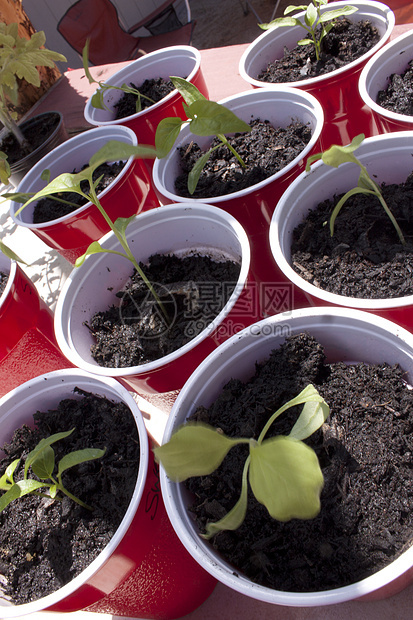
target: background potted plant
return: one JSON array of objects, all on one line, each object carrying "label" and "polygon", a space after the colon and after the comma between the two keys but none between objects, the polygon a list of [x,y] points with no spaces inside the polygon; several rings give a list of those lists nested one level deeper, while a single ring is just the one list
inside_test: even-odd
[{"label": "background potted plant", "polygon": [[[149,154],[149,149],[141,148],[133,131],[129,128],[121,126],[107,126],[93,129],[72,138],[41,159],[26,175],[18,187],[19,191],[10,204],[10,214],[15,223],[28,228],[50,247],[57,250],[64,258],[73,264],[78,257],[84,253],[91,242],[97,240],[109,231],[110,227],[86,194],[84,198],[85,204],[68,214],[46,222],[34,223],[33,216],[35,206],[34,202],[20,211],[22,202],[27,202],[28,196],[35,194],[47,186],[48,181],[42,178],[42,173],[47,169],[52,179],[65,172],[70,173],[74,170],[80,171],[94,157],[99,159],[98,163],[122,161],[126,163],[115,179],[100,192],[99,197],[104,208],[110,217],[127,217],[160,205],[152,188],[147,170],[138,156],[141,153]],[[98,154],[101,148],[105,148],[103,160]],[[7,195],[13,199],[13,194]]]},{"label": "background potted plant", "polygon": [[28,39],[18,36],[18,23],[7,25],[0,22],[0,120],[9,134],[2,136],[1,149],[8,157],[8,163],[10,167],[10,182],[16,187],[24,175],[41,157],[55,146],[66,139],[67,135],[62,116],[59,112],[49,112],[27,121],[21,125],[17,125],[13,118],[12,104],[17,105],[20,85],[19,80],[24,79],[35,86],[40,86],[40,81],[37,66],[55,67],[55,61],[67,61],[63,55],[43,48],[45,41],[45,36],[43,32],[36,32]]},{"label": "background potted plant", "polygon": [[[347,3],[343,1],[330,3],[316,2],[321,14],[342,10],[349,5],[358,9],[348,18],[354,22],[369,20],[378,30],[380,39],[369,51],[347,65],[318,77],[285,83],[289,86],[293,86],[304,90],[316,96],[322,105],[325,117],[325,124],[321,138],[323,150],[332,144],[346,144],[356,135],[362,132],[368,135],[370,111],[357,93],[358,78],[364,65],[389,39],[395,23],[394,15],[389,7],[383,3],[366,1],[361,2],[357,1]],[[306,37],[307,33],[304,27],[290,23],[291,27],[272,27],[268,24],[269,29],[252,42],[242,55],[239,65],[240,75],[255,88],[264,87],[268,89],[271,85],[258,79],[259,73],[277,58],[282,58],[286,46],[289,50],[295,47],[298,41]],[[305,11],[294,15],[294,19],[304,23]],[[311,21],[306,23],[313,24],[318,15],[315,11]]]},{"label": "background potted plant", "polygon": [[[371,135],[396,131],[412,130],[413,125],[413,111],[407,106],[410,100],[409,93],[410,83],[403,87],[404,80],[402,76],[405,72],[409,72],[413,55],[413,34],[409,30],[389,43],[369,60],[361,72],[359,80],[359,92],[365,104],[370,108],[372,117],[372,127],[370,131]],[[380,94],[384,98],[386,90],[391,86],[390,100],[388,105],[384,106],[378,98]],[[404,108],[402,112],[398,107],[392,109],[390,105],[392,101],[397,105],[398,97]]]},{"label": "background potted plant", "polygon": [[[238,219],[246,231],[251,244],[253,277],[258,282],[273,282],[272,264],[268,260],[270,256],[268,244],[268,223],[280,197],[288,185],[299,173],[303,165],[303,158],[315,150],[323,126],[323,115],[321,107],[313,96],[298,90],[281,86],[274,89],[262,89],[241,93],[220,101],[219,105],[226,107],[245,123],[249,123],[253,118],[269,121],[274,128],[285,128],[295,121],[303,123],[311,131],[311,136],[305,147],[283,168],[269,177],[246,188],[216,197],[202,198],[192,198],[196,201],[205,201],[221,208]],[[153,168],[153,179],[154,187],[162,204],[185,202],[188,198],[178,194],[175,188],[175,181],[181,172],[179,149],[193,142],[198,144],[201,149],[207,151],[216,132],[206,121],[200,131],[194,128],[197,134],[192,132],[192,124],[188,123],[180,128],[182,122],[180,117],[174,117],[173,128],[179,132],[175,143],[167,155],[156,159]],[[217,133],[223,133],[222,129]]]},{"label": "background potted plant", "polygon": [[[209,408],[231,381],[246,381],[254,374],[256,367],[266,360],[273,350],[279,348],[287,338],[304,332],[317,340],[325,350],[327,364],[338,361],[351,365],[358,362],[369,364],[399,364],[409,384],[413,367],[413,342],[411,333],[380,317],[372,323],[368,314],[355,310],[321,307],[291,311],[267,318],[251,326],[224,343],[206,358],[189,379],[178,396],[167,423],[163,443],[167,443],[178,429],[199,406]],[[267,587],[251,581],[236,568],[222,557],[222,553],[215,550],[209,540],[205,540],[188,508],[193,500],[184,485],[169,478],[161,466],[161,478],[162,492],[167,510],[176,532],[193,557],[220,581],[229,587],[250,597],[273,604],[300,607],[329,605],[359,598],[377,598],[390,596],[404,588],[409,582],[413,552],[411,547],[385,568],[370,576],[344,586],[318,591],[283,591]],[[267,538],[263,548],[272,545]],[[256,547],[253,552],[256,556],[260,547]],[[238,491],[234,498],[234,505],[239,496]]]},{"label": "background potted plant", "polygon": [[[333,293],[325,290],[308,281],[292,268],[291,249],[294,229],[301,223],[310,211],[323,201],[345,193],[354,188],[353,193],[360,192],[366,185],[359,186],[360,167],[350,160],[337,168],[320,161],[311,166],[310,172],[304,172],[291,185],[279,201],[270,226],[270,242],[279,278],[292,284],[296,290],[301,307],[311,305],[337,305],[365,310],[388,318],[409,329],[412,327],[411,316],[412,295],[372,299]],[[357,150],[357,158],[365,167],[371,179],[378,184],[404,183],[411,172],[412,132],[399,132],[390,134],[376,136],[366,139]],[[394,231],[393,225],[384,214],[385,223]],[[401,223],[401,227],[408,225],[406,221]]]},{"label": "background potted plant", "polygon": [[[93,611],[103,610],[107,613],[157,618],[173,618],[192,611],[210,595],[216,581],[200,569],[183,548],[170,526],[158,489],[158,471],[154,463],[141,413],[131,395],[116,380],[102,379],[79,370],[63,369],[28,381],[1,399],[0,404],[0,414],[3,441],[9,440],[13,432],[23,424],[33,427],[33,415],[38,411],[54,410],[63,398],[78,399],[83,395],[74,393],[75,388],[105,397],[115,403],[124,403],[129,409],[136,425],[139,441],[139,468],[130,503],[122,520],[108,544],[83,571],[56,591],[31,602],[14,605],[3,598],[0,605],[2,617],[7,618],[30,614],[43,609],[61,612],[68,612],[86,609]],[[127,595],[133,590],[134,596]]]}]

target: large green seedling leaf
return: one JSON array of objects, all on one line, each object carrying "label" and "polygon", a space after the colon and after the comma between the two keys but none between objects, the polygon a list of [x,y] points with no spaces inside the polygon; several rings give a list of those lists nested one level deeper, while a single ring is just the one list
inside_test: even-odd
[{"label": "large green seedling leaf", "polygon": [[[172,480],[181,482],[192,476],[201,476],[210,474],[219,466],[230,449],[241,441],[236,439],[231,439],[210,426],[202,424],[188,423],[173,434],[169,442],[154,449],[155,456],[162,464],[167,474]],[[240,440],[244,443],[249,440]]]},{"label": "large green seedling leaf", "polygon": [[312,449],[302,442],[288,437],[277,436],[264,441],[259,445],[251,445],[250,449],[251,461],[249,473],[249,481],[253,492],[257,500],[265,506],[272,517],[280,521],[287,521],[293,518],[306,519],[314,518],[320,510],[320,495],[324,482],[322,473],[316,455]]}]

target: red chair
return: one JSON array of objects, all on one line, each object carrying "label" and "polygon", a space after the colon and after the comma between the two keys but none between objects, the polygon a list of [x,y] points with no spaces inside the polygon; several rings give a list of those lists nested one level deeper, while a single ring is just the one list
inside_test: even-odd
[{"label": "red chair", "polygon": [[[185,1],[187,21],[183,22],[176,12],[174,6],[174,0],[169,0],[142,21],[136,24],[126,31],[120,23],[117,10],[110,0],[78,0],[66,12],[58,23],[57,30],[76,51],[81,55],[87,39],[90,39],[89,50],[89,59],[92,64],[97,65],[119,62],[133,59],[150,52],[172,45],[189,45],[192,40],[192,34],[195,23],[191,18],[188,0]],[[144,27],[152,36],[135,37],[131,33]]]}]

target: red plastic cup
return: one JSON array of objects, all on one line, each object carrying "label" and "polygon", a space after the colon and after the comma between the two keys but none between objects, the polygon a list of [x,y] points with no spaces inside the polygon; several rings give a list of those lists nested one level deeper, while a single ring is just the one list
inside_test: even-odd
[{"label": "red plastic cup", "polygon": [[[65,259],[74,264],[77,258],[83,254],[91,243],[98,240],[111,229],[95,205],[89,202],[70,214],[51,221],[39,224],[33,224],[34,203],[29,204],[20,214],[16,215],[17,211],[21,208],[21,204],[13,201],[10,208],[10,214],[15,223],[30,229],[48,246],[58,251]],[[49,169],[52,179],[60,174],[79,170],[109,140],[117,140],[133,145],[137,145],[137,138],[133,131],[123,126],[96,128],[73,137],[52,151],[38,162],[22,180],[18,188],[18,192],[37,192],[47,184],[39,178],[44,169]],[[151,186],[150,177],[146,166],[142,160],[130,157],[121,172],[99,195],[100,202],[112,221],[120,217],[129,217],[141,212],[158,207],[159,203]]]}]

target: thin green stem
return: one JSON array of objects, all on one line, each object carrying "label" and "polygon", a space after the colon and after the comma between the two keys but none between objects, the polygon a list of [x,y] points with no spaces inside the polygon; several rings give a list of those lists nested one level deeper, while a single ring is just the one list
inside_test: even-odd
[{"label": "thin green stem", "polygon": [[170,318],[162,302],[153,287],[151,283],[146,276],[133,255],[126,241],[115,227],[114,224],[101,205],[94,188],[93,187],[89,198],[98,209],[104,218],[110,228],[114,233],[125,252],[125,257],[132,263],[151,293],[162,312],[168,325],[170,324]]},{"label": "thin green stem", "polygon": [[225,146],[229,147],[228,148],[233,154],[237,159],[243,168],[247,167],[246,166],[244,162],[240,156],[232,146],[227,139],[223,134],[218,134],[217,136]]}]

